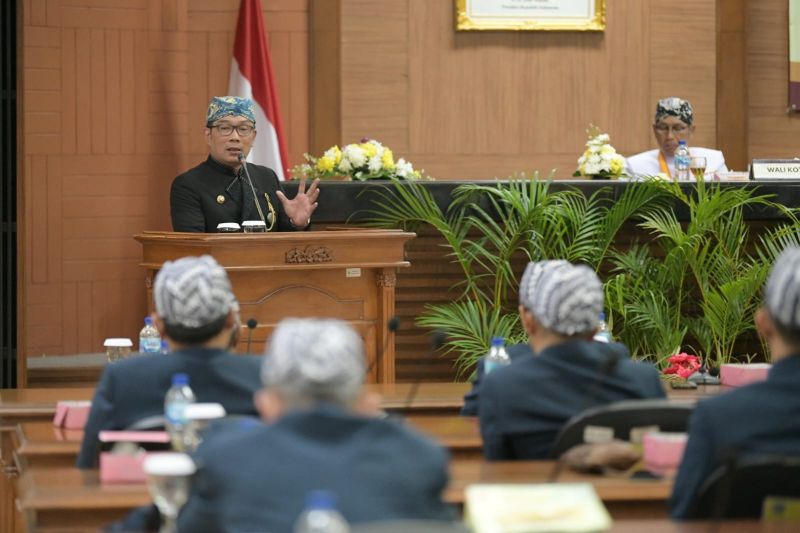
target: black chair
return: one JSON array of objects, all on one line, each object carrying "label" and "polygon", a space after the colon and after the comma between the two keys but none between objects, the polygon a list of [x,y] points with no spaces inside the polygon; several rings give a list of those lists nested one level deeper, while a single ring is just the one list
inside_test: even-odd
[{"label": "black chair", "polygon": [[620,401],[588,409],[572,417],[561,429],[553,444],[550,454],[552,458],[558,458],[570,448],[584,443],[584,437],[587,426],[613,429],[613,439],[629,441],[633,429],[645,427],[658,426],[660,431],[673,432],[687,432],[689,417],[693,408],[693,404],[670,401],[665,399],[641,399]]},{"label": "black chair", "polygon": [[763,501],[770,496],[795,498],[800,497],[800,456],[764,456],[735,460],[731,460],[721,466],[708,477],[702,486],[687,518],[706,519],[730,519],[761,518]]}]

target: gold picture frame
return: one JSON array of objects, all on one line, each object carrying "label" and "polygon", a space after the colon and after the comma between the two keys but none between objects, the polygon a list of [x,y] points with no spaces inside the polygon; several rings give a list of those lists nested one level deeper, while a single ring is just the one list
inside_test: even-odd
[{"label": "gold picture frame", "polygon": [[521,31],[604,31],[606,26],[606,0],[455,0],[456,14],[456,29],[460,31],[502,30]]}]

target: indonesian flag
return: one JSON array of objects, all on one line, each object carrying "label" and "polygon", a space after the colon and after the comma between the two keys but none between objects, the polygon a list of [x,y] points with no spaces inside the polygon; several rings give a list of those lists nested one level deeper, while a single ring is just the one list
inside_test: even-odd
[{"label": "indonesian flag", "polygon": [[257,135],[247,159],[249,162],[273,168],[280,180],[285,180],[288,175],[287,166],[288,161],[277,94],[263,20],[260,0],[241,0],[240,4],[229,83],[229,94],[233,96],[248,97],[254,101]]}]

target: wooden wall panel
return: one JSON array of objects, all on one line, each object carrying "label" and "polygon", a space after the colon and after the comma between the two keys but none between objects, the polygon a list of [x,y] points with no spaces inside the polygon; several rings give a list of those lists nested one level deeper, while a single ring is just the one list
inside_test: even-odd
[{"label": "wooden wall panel", "polygon": [[[438,179],[489,179],[522,171],[557,169],[557,178],[570,177],[586,139],[586,130],[591,123],[610,133],[615,147],[626,155],[654,147],[651,128],[655,100],[675,94],[690,99],[697,109],[698,125],[695,144],[714,146],[716,137],[716,0],[677,0],[668,5],[654,0],[617,0],[608,3],[608,25],[605,33],[551,32],[455,32],[452,0],[405,0],[399,1],[341,0],[341,143],[352,142],[365,135],[379,139]],[[691,18],[676,15],[691,12]]]},{"label": "wooden wall panel", "polygon": [[788,114],[788,4],[786,0],[761,0],[747,3],[747,81],[748,103],[748,144],[749,158],[787,158],[800,156],[800,114]]},{"label": "wooden wall panel", "polygon": [[[24,311],[20,351],[23,357],[100,351],[105,336],[137,336],[145,310],[144,278],[138,263],[142,254],[132,235],[146,229],[169,229],[169,186],[174,176],[203,160],[207,151],[201,135],[208,98],[226,93],[239,0],[23,0],[22,65],[20,84],[24,97],[21,113],[24,148],[21,185],[25,204],[21,207],[24,241],[20,245],[23,262],[20,292]],[[275,68],[291,161],[295,165],[308,148],[308,0],[262,0],[265,23],[273,48]]]}]

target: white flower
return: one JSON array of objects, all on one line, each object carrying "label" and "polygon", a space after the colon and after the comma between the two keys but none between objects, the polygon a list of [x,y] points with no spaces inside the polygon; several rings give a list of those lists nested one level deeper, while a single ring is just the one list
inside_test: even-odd
[{"label": "white flower", "polygon": [[346,146],[343,152],[343,159],[348,159],[351,165],[356,168],[361,167],[366,163],[366,156],[361,148],[356,145],[353,144]]},{"label": "white flower", "polygon": [[600,155],[594,154],[588,158],[588,162],[591,164],[597,165],[601,164],[602,160]]},{"label": "white flower", "polygon": [[396,173],[399,177],[406,178],[413,173],[413,168],[411,164],[407,162],[401,157],[396,163]]},{"label": "white flower", "polygon": [[343,155],[343,156],[338,166],[338,170],[343,173],[345,174],[349,173],[352,169],[353,168],[351,163],[349,159]]},{"label": "white flower", "polygon": [[382,169],[382,165],[381,154],[377,154],[377,155],[369,159],[368,166],[370,172],[374,174],[378,172]]},{"label": "white flower", "polygon": [[590,162],[586,164],[584,171],[585,176],[586,175],[594,175],[598,174],[601,170],[598,164]]}]

